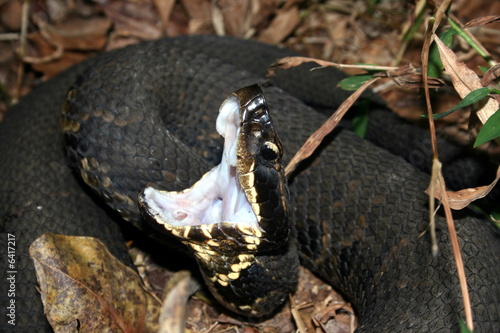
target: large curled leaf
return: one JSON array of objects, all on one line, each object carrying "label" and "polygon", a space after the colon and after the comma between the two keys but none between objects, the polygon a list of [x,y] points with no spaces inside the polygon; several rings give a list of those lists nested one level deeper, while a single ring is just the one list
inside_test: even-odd
[{"label": "large curled leaf", "polygon": [[488,119],[481,129],[476,138],[474,145],[476,147],[486,142],[496,138],[500,136],[500,108]]},{"label": "large curled leaf", "polygon": [[156,332],[158,328],[158,321],[160,306],[160,301],[148,292],[143,285],[139,276],[131,269],[113,257],[99,240],[89,237],[66,236],[47,233],[41,236],[31,244],[29,252],[34,263],[41,292],[42,300],[47,318],[55,332],[64,332],[73,331],[84,332]]}]

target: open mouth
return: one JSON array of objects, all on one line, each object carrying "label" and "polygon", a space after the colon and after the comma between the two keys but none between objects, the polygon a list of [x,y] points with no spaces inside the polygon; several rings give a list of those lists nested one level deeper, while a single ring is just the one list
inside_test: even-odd
[{"label": "open mouth", "polygon": [[150,216],[154,216],[157,222],[177,226],[185,226],[208,225],[221,222],[257,224],[257,218],[240,183],[237,173],[237,143],[240,132],[241,118],[240,114],[241,110],[239,101],[236,96],[232,95],[225,100],[220,109],[216,124],[217,131],[225,139],[221,163],[208,172],[190,188],[179,192],[162,191],[149,187],[144,190],[140,201],[146,205]]}]

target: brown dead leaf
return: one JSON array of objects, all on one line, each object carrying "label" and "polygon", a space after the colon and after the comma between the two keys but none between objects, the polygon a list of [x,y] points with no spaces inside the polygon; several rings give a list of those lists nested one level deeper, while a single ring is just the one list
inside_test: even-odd
[{"label": "brown dead leaf", "polygon": [[254,1],[239,1],[239,2],[227,0],[220,0],[213,2],[213,7],[212,7],[214,27],[218,35],[228,35],[242,37],[250,37],[254,32],[252,29],[252,25],[255,16],[260,16],[258,9],[258,3]]},{"label": "brown dead leaf", "polygon": [[480,82],[482,86],[486,87],[500,78],[500,64],[496,64],[487,71],[484,75]]},{"label": "brown dead leaf", "polygon": [[[450,49],[434,34],[433,36],[436,43],[437,44],[441,59],[446,70],[450,76],[454,87],[462,99],[465,97],[472,91],[482,87],[480,80],[476,73],[470,69],[461,61],[457,57],[454,52]],[[476,111],[477,114],[483,125],[487,120],[499,107],[498,102],[491,97],[482,108]]]},{"label": "brown dead leaf", "polygon": [[189,19],[188,30],[188,34],[208,33],[212,33],[212,17],[211,6],[210,2],[201,0],[180,0],[186,10]]},{"label": "brown dead leaf", "polygon": [[37,71],[44,73],[44,78],[49,78],[61,71],[87,58],[90,54],[79,51],[90,51],[103,49],[107,41],[107,32],[111,26],[111,21],[106,18],[98,17],[88,19],[76,18],[53,25],[48,22],[42,15],[33,15],[33,21],[39,26],[39,31],[34,33],[30,34],[30,40],[36,44],[38,51],[38,56],[24,56],[23,60],[27,63],[33,64],[33,68]]},{"label": "brown dead leaf", "polygon": [[30,35],[30,40],[36,44],[39,53],[39,57],[31,57],[25,56],[23,60],[33,65],[33,69],[44,74],[44,79],[47,79],[68,68],[75,64],[80,62],[89,57],[89,54],[70,51],[64,52],[61,46],[50,44],[38,31]]},{"label": "brown dead leaf", "polygon": [[300,22],[299,14],[299,10],[297,6],[295,6],[288,8],[283,8],[276,11],[276,15],[268,27],[259,34],[258,40],[265,43],[274,44],[281,42],[287,36],[291,33]]},{"label": "brown dead leaf", "polygon": [[[500,89],[500,64],[497,64],[492,67],[486,72],[481,80],[481,84],[486,87],[497,88],[495,89]],[[496,94],[493,94],[492,96],[500,105],[500,95]]]},{"label": "brown dead leaf", "polygon": [[41,236],[30,245],[29,253],[34,263],[41,292],[42,300],[47,318],[55,331],[76,331],[77,327],[79,332],[101,332],[105,331],[124,332],[156,332],[158,328],[158,321],[160,306],[160,301],[146,290],[140,278],[135,272],[113,257],[101,241],[90,237],[82,237],[66,236],[47,233]]},{"label": "brown dead leaf", "polygon": [[477,18],[472,20],[468,22],[464,25],[464,28],[469,28],[477,26],[483,26],[492,23],[500,21],[500,16],[496,15],[492,15],[494,16],[486,16]]},{"label": "brown dead leaf", "polygon": [[[474,188],[469,188],[457,191],[446,191],[446,193],[450,207],[455,210],[459,210],[464,208],[472,202],[476,200],[480,199],[486,196],[495,186],[500,178],[500,166],[497,170],[496,178],[494,180],[491,184]],[[440,186],[436,186],[434,194],[434,197],[441,201],[442,201],[442,193],[440,189]],[[426,191],[427,194],[431,193],[429,187]]]},{"label": "brown dead leaf", "polygon": [[[297,291],[292,295],[290,295],[290,306],[294,321],[296,326],[302,325],[302,332],[327,332],[346,333],[354,331],[357,325],[354,311],[350,305],[344,301],[340,295],[336,293],[330,285],[326,285],[312,273],[306,269],[301,267],[299,271],[299,281]],[[346,311],[336,311],[341,309]]]},{"label": "brown dead leaf", "polygon": [[192,295],[200,289],[200,286],[197,281],[192,278],[189,271],[180,271],[173,275],[165,288],[168,292],[163,302],[160,317],[160,326],[159,333],[184,332],[187,318],[187,302]]},{"label": "brown dead leaf", "polygon": [[[166,27],[164,27],[165,35],[168,36],[173,37],[181,35],[186,35],[188,32],[189,19],[186,12],[182,6],[174,5],[170,18]],[[157,1],[163,1],[159,0]]]},{"label": "brown dead leaf", "polygon": [[175,3],[175,0],[153,0],[153,2],[158,11],[164,29],[168,26],[169,20],[170,17]]},{"label": "brown dead leaf", "polygon": [[106,35],[111,26],[111,22],[108,18],[102,17],[96,17],[88,19],[74,18],[74,19],[59,23],[55,25],[45,22],[39,25],[39,27],[43,35],[53,44],[60,45],[66,50],[73,50],[90,51],[103,49],[106,44],[107,39]]},{"label": "brown dead leaf", "polygon": [[[279,5],[279,1],[271,0],[238,1],[230,0],[218,0],[212,2],[213,24],[216,32],[220,35],[227,35],[236,36],[244,38],[251,38],[258,30],[261,27],[269,21],[269,17],[275,13]],[[285,2],[285,7],[292,2]]]},{"label": "brown dead leaf", "polygon": [[[321,327],[324,332],[343,332],[348,333],[353,332],[356,326],[357,326],[355,317],[354,312],[350,304],[343,302],[329,302],[325,307],[313,315],[311,319],[314,323],[316,327]],[[349,322],[341,321],[336,318],[341,316],[337,313],[341,311],[350,318]]]},{"label": "brown dead leaf", "polygon": [[159,19],[158,15],[152,3],[145,3],[125,2],[116,1],[112,2],[107,2],[103,5],[103,9],[107,17],[112,21],[114,30],[114,37],[131,37],[132,39],[136,38],[139,40],[150,40],[158,38],[162,36],[162,30],[157,23]]}]

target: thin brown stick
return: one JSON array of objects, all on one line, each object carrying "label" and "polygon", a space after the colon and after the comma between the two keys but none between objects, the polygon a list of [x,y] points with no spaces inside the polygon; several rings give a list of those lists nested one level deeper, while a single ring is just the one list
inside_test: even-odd
[{"label": "thin brown stick", "polygon": [[[432,26],[428,25],[424,40],[421,57],[422,65],[422,78],[424,85],[424,89],[428,114],[433,154],[433,168],[432,181],[438,180],[438,184],[442,192],[445,191],[445,183],[441,171],[441,164],[439,160],[438,155],[434,122],[432,113],[432,107],[430,99],[429,86],[427,75],[429,51],[432,40],[432,36],[435,32],[445,14],[446,9],[449,7],[451,0],[444,0],[436,12],[435,19]],[[448,197],[443,195],[442,200],[452,247],[461,288],[463,299],[466,323],[469,330],[473,331],[473,323],[471,307],[464,267],[452,214],[448,201]],[[430,193],[429,200],[429,209],[431,224],[431,235],[434,231],[435,225],[434,222],[434,193]],[[433,246],[433,251],[435,250],[434,246],[438,246],[436,242]],[[433,183],[429,188],[434,188]]]},{"label": "thin brown stick", "polygon": [[22,8],[22,23],[21,28],[20,41],[19,58],[21,62],[18,68],[16,87],[16,94],[13,98],[13,103],[17,103],[21,95],[22,84],[24,76],[24,64],[23,59],[25,55],[26,44],[27,38],[27,33],[29,20],[28,15],[29,17],[30,0],[24,0]]},{"label": "thin brown stick", "polygon": [[[460,285],[462,292],[466,322],[468,328],[472,333],[473,329],[473,323],[471,306],[466,277],[463,261],[457,236],[454,222],[450,206],[448,202],[448,196],[444,195],[442,199],[444,209],[449,233],[458,272]],[[438,177],[441,192],[446,190],[445,182],[441,170],[441,164],[438,160],[439,170]]]}]

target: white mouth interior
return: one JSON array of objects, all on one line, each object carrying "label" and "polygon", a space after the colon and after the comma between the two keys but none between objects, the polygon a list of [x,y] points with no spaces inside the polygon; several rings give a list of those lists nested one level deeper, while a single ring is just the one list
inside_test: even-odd
[{"label": "white mouth interior", "polygon": [[221,105],[216,123],[216,128],[219,134],[225,138],[223,155],[221,163],[203,176],[199,181],[190,188],[180,192],[174,192],[158,191],[150,187],[144,190],[144,197],[148,204],[150,212],[165,223],[177,226],[191,226],[205,224],[211,224],[223,222],[238,223],[257,223],[257,218],[240,185],[236,173],[236,143],[239,131],[239,114],[240,108],[238,99],[232,95]]}]

